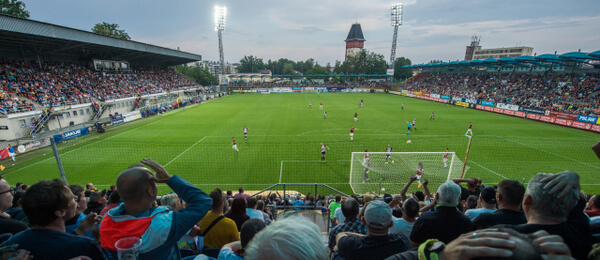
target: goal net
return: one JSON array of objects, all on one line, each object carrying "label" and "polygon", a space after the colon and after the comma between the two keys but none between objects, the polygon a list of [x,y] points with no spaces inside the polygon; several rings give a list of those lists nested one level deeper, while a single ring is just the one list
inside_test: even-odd
[{"label": "goal net", "polygon": [[[448,152],[448,157],[445,166],[444,159],[445,152],[369,152],[369,160],[370,166],[365,160],[365,152],[353,152],[351,162],[349,183],[352,189],[355,194],[363,194],[369,192],[374,193],[378,193],[380,187],[386,190],[381,193],[399,194],[401,190],[408,181],[412,175],[416,175],[420,164],[422,167],[422,174],[421,183],[425,182],[425,177],[429,182],[429,188],[433,195],[436,191],[438,186],[447,180],[460,177],[463,165],[460,159],[456,156],[454,152]],[[423,190],[423,187],[418,187],[418,182],[413,183],[407,192],[413,192],[417,190]],[[364,173],[368,167],[368,173]]]}]

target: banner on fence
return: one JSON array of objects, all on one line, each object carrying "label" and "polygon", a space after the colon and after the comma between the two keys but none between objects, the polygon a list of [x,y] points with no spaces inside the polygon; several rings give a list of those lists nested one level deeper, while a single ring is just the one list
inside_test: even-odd
[{"label": "banner on fence", "polygon": [[55,142],[59,143],[62,142],[64,141],[62,140],[69,140],[80,136],[87,135],[89,132],[87,127],[83,128],[71,131],[65,132],[62,134],[54,135]]},{"label": "banner on fence", "polygon": [[494,102],[488,101],[481,101],[481,105],[493,107],[494,106]]},{"label": "banner on fence", "polygon": [[566,119],[571,120],[577,120],[578,116],[577,114],[573,114],[561,112],[553,111],[547,111],[546,115],[549,116]]},{"label": "banner on fence", "polygon": [[496,107],[504,109],[506,109],[514,111],[519,111],[519,106],[517,105],[505,104],[501,103],[497,103]]},{"label": "banner on fence", "polygon": [[594,116],[580,115],[578,115],[577,120],[578,121],[587,123],[596,124],[598,121],[598,117]]},{"label": "banner on fence", "polygon": [[522,112],[533,113],[541,115],[545,115],[546,113],[546,111],[542,109],[537,108],[533,108],[529,107],[519,106],[519,108],[518,110]]}]

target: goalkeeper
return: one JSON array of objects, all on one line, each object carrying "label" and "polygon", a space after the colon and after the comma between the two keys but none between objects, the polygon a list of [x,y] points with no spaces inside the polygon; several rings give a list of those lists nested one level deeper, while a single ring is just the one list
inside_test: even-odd
[{"label": "goalkeeper", "polygon": [[363,164],[365,167],[363,181],[362,183],[365,183],[365,181],[370,181],[368,174],[369,173],[371,164],[370,163],[370,156],[367,149],[365,149],[365,153],[363,159]]},{"label": "goalkeeper", "polygon": [[388,144],[388,147],[385,149],[387,153],[386,154],[385,164],[388,164],[388,160],[391,161],[392,165],[394,162],[392,158],[391,159],[391,154],[393,150],[393,147],[392,149],[391,144]]},{"label": "goalkeeper", "polygon": [[415,174],[418,182],[418,187],[420,188],[422,185],[420,180],[423,174],[423,170],[424,171],[422,163],[418,163],[417,170]]}]

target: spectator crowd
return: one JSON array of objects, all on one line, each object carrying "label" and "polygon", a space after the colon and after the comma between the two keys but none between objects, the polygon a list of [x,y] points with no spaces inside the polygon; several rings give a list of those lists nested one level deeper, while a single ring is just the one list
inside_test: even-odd
[{"label": "spectator crowd", "polygon": [[422,73],[410,79],[405,83],[405,87],[410,90],[470,99],[538,108],[548,110],[586,115],[600,115],[600,74],[595,73],[482,73]]},{"label": "spectator crowd", "polygon": [[[120,240],[132,238],[140,243],[136,249],[140,259],[434,259],[471,259],[487,257],[518,259],[598,259],[600,255],[600,195],[585,195],[580,187],[578,173],[569,171],[554,174],[540,173],[532,177],[526,187],[519,181],[506,179],[496,184],[485,184],[477,178],[447,180],[434,193],[429,190],[429,181],[424,177],[421,188],[410,194],[406,194],[418,178],[410,176],[399,194],[338,196],[311,195],[281,196],[279,192],[255,195],[248,194],[241,186],[236,194],[216,188],[207,194],[179,176],[168,173],[162,165],[150,159],[143,159],[140,164],[135,164],[121,172],[110,189],[99,190],[91,182],[84,186],[68,185],[60,179],[42,180],[30,186],[18,183],[13,187],[5,180],[0,178],[0,231],[2,239],[0,259],[58,259],[118,259]],[[311,212],[329,219],[327,239],[323,237],[320,226],[295,212]],[[159,196],[157,185],[163,183],[172,188],[172,193]]]}]

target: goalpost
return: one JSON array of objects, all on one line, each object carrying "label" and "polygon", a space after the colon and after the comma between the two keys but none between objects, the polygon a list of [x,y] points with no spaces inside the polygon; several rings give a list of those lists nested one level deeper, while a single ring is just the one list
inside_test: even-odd
[{"label": "goalpost", "polygon": [[[415,175],[420,162],[423,167],[421,183],[426,178],[429,182],[429,189],[434,194],[439,185],[447,180],[460,177],[463,167],[461,161],[454,152],[448,152],[448,159],[445,168],[443,159],[445,152],[368,152],[369,156],[370,168],[367,174],[370,180],[364,181],[365,177],[365,170],[367,166],[364,161],[364,156],[365,152],[352,152],[349,182],[350,186],[355,194],[363,194],[367,192],[378,193],[380,186],[386,189],[384,193],[399,194],[401,190],[409,180],[411,175]],[[417,188],[417,181],[408,191],[421,190],[423,188]],[[390,159],[386,159],[388,154],[390,154]]]}]

